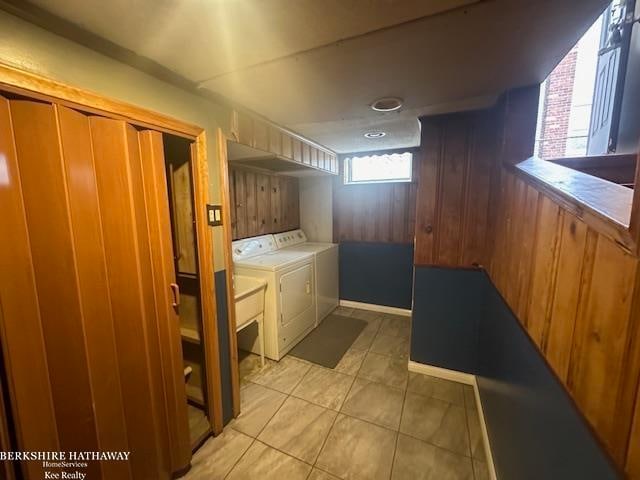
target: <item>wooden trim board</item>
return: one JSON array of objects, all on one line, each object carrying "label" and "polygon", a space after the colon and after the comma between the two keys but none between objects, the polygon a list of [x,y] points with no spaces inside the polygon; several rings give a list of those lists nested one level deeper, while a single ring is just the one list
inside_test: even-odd
[{"label": "wooden trim board", "polygon": [[344,307],[353,308],[372,311],[392,314],[406,316],[412,316],[412,310],[382,305],[373,304],[358,302],[347,300],[341,300],[339,301],[339,305]]},{"label": "wooden trim board", "polygon": [[233,280],[232,235],[231,212],[230,205],[231,205],[227,148],[227,139],[222,130],[218,129],[216,138],[220,168],[220,175],[222,204],[224,256],[225,272],[227,287],[228,324],[232,394],[233,416],[237,417],[240,413],[239,361],[237,351],[237,338],[235,312],[235,300]]},{"label": "wooden trim board", "polygon": [[99,94],[75,87],[47,78],[6,65],[0,64],[0,90],[27,96],[49,102],[53,100],[62,105],[74,108],[81,106],[84,111],[126,121],[135,125],[168,133],[191,139],[195,139],[204,129],[177,119],[123,102],[105,97]]},{"label": "wooden trim board", "polygon": [[480,422],[486,459],[487,464],[491,480],[497,480],[497,475],[495,470],[485,418],[479,394],[479,391],[475,375],[416,362],[409,360],[408,365],[409,372],[421,374],[469,385],[473,387],[476,405]]}]

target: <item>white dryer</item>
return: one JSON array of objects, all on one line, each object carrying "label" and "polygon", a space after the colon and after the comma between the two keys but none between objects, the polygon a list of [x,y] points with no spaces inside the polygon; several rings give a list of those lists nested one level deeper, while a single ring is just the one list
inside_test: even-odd
[{"label": "white dryer", "polygon": [[316,308],[316,326],[337,307],[339,302],[339,268],[338,264],[339,256],[338,244],[326,242],[309,242],[304,232],[299,229],[274,235],[277,248],[282,252],[289,252],[312,253],[314,258],[315,270]]},{"label": "white dryer", "polygon": [[[264,321],[265,355],[274,360],[280,359],[315,327],[316,315],[316,302],[314,272],[314,256],[311,252],[288,251],[279,251],[272,234],[236,241],[232,243],[235,274],[261,278],[266,280]],[[238,344],[240,348],[256,353],[260,351],[256,332],[249,327],[238,334]]]}]

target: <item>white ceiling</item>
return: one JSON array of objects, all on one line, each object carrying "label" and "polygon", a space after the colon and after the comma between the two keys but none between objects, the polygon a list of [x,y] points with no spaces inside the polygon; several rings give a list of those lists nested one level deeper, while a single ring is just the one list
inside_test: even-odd
[{"label": "white ceiling", "polygon": [[[607,0],[171,0],[34,0],[30,3],[138,54],[151,59],[206,89],[228,98],[340,153],[414,146],[419,142],[418,116],[480,107],[492,104],[499,94],[510,88],[541,82],[604,8]],[[406,106],[399,113],[383,114],[372,111],[368,105],[381,96],[401,96]],[[367,140],[361,135],[368,130],[383,130],[388,134],[381,139]]]}]

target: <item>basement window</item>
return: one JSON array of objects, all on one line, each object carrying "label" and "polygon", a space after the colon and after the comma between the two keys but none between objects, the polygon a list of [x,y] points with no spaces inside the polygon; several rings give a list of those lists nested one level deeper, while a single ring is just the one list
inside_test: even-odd
[{"label": "basement window", "polygon": [[376,183],[395,182],[411,182],[412,178],[412,160],[413,154],[409,152],[399,153],[361,156],[353,156],[345,158],[344,163],[344,184],[350,184]]}]

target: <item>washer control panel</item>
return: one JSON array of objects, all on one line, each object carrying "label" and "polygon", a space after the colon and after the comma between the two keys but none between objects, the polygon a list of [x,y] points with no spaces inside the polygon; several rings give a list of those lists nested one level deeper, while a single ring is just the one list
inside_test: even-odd
[{"label": "washer control panel", "polygon": [[282,248],[291,246],[307,242],[307,237],[301,229],[275,234],[274,236],[277,248]]}]

